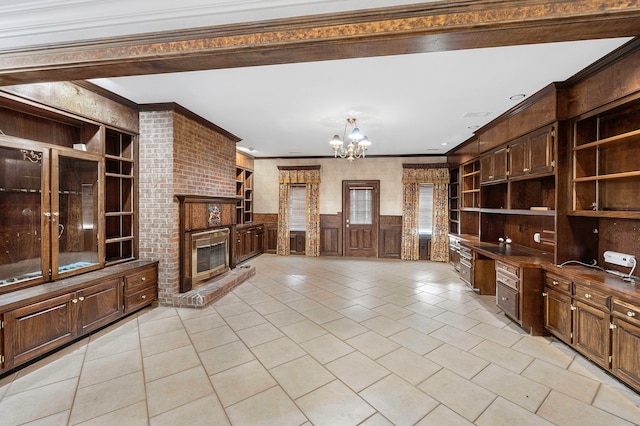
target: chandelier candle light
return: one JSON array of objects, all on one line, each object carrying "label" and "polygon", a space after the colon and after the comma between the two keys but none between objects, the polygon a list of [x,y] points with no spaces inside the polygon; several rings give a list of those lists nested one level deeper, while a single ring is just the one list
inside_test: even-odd
[{"label": "chandelier candle light", "polygon": [[[344,139],[349,138],[349,143],[345,149],[343,141],[337,134],[329,141],[334,151],[334,158],[346,158],[349,162],[353,162],[357,158],[365,158],[366,151],[371,143],[370,142],[367,137],[362,134],[356,125],[356,118],[348,118],[346,121],[343,137]],[[346,137],[347,126],[351,126],[352,130]]]}]

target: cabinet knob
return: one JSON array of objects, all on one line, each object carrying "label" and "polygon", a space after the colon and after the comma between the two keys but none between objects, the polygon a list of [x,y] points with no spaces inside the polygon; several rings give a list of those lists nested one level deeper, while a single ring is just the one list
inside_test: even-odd
[{"label": "cabinet knob", "polygon": [[141,297],[142,299],[146,299],[146,295],[142,295]]},{"label": "cabinet knob", "polygon": [[85,298],[81,296],[77,299],[80,301],[83,301]]},{"label": "cabinet knob", "polygon": [[577,308],[573,305],[571,305],[570,309],[573,311],[577,310]]},{"label": "cabinet knob", "polygon": [[636,313],[632,311],[628,311],[630,312],[627,312],[627,316],[631,317],[635,317],[636,315]]},{"label": "cabinet knob", "polygon": [[548,294],[549,293],[543,292],[542,295],[544,297],[546,297]]},{"label": "cabinet knob", "polygon": [[529,168],[525,168],[524,167],[523,172],[528,172],[531,170]]},{"label": "cabinet knob", "polygon": [[504,301],[508,300],[509,299],[505,297],[501,297],[501,300]]},{"label": "cabinet knob", "polygon": [[142,277],[141,280],[142,281],[146,281],[146,277]]},{"label": "cabinet knob", "polygon": [[609,328],[612,329],[616,329],[617,327],[618,326],[612,323],[611,322]]},{"label": "cabinet knob", "polygon": [[75,298],[71,300],[74,304],[78,302],[78,299]]},{"label": "cabinet knob", "polygon": [[556,286],[560,283],[557,281],[553,280],[552,283],[555,287]]},{"label": "cabinet knob", "polygon": [[588,299],[592,298],[592,295],[588,293],[587,294],[586,292],[584,297]]}]

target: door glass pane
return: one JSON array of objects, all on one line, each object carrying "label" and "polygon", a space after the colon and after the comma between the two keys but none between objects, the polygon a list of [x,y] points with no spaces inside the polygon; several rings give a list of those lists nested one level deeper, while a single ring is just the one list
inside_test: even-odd
[{"label": "door glass pane", "polygon": [[350,206],[349,219],[351,224],[372,224],[372,198],[373,192],[371,188],[350,188]]},{"label": "door glass pane", "polygon": [[0,147],[0,212],[0,279],[0,286],[36,278],[42,277],[41,251],[42,236],[41,231],[41,222],[42,208],[41,204],[42,172],[42,153],[34,151]]},{"label": "door glass pane", "polygon": [[98,263],[98,246],[97,242],[98,224],[98,165],[97,161],[60,156],[58,167],[59,191],[58,195],[59,215],[52,226],[57,227],[57,237],[58,253],[58,274]]}]

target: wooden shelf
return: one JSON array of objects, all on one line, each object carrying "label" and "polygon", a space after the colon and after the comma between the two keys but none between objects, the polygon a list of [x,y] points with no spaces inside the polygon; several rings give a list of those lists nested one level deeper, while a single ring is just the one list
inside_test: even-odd
[{"label": "wooden shelf", "polygon": [[637,130],[610,137],[599,140],[592,142],[579,145],[575,146],[572,150],[576,151],[593,148],[597,147],[601,145],[608,144],[623,142],[627,143],[630,142],[640,141],[640,129]]},{"label": "wooden shelf", "polygon": [[484,208],[480,208],[480,212],[483,213],[499,214],[512,215],[540,216],[555,216],[556,210],[539,210],[517,209],[500,209]]},{"label": "wooden shelf", "polygon": [[640,176],[640,171],[631,171],[629,172],[625,172],[608,174],[595,176],[588,176],[575,178],[571,181],[575,183],[584,182],[595,181],[613,179],[620,179]]},{"label": "wooden shelf", "polygon": [[478,170],[471,172],[462,174],[463,179],[465,177],[475,176],[480,174],[480,170]]},{"label": "wooden shelf", "polygon": [[604,211],[586,210],[575,210],[568,212],[568,216],[591,217],[614,218],[625,219],[640,219],[640,211],[620,211],[608,210]]}]

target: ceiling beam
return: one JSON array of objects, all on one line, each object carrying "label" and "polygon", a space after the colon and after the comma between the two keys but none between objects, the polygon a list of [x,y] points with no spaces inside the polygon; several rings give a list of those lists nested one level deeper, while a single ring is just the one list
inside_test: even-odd
[{"label": "ceiling beam", "polygon": [[48,81],[61,81],[263,65],[415,53],[614,37],[640,35],[640,0],[611,0],[606,2],[591,0],[455,0],[367,10],[238,24],[101,39],[0,51],[0,86]]}]

